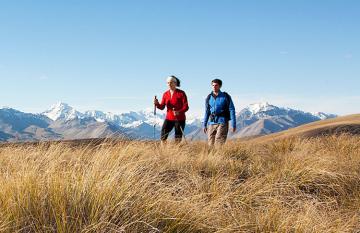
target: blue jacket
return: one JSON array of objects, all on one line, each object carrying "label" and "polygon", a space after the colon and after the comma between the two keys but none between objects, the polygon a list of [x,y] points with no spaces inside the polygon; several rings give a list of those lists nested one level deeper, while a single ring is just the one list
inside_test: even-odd
[{"label": "blue jacket", "polygon": [[[230,120],[232,121],[232,128],[235,128],[236,126],[235,108],[232,100],[230,95],[228,95],[228,101],[225,93],[220,91],[217,97],[215,99],[212,94],[209,99],[209,103],[205,103],[205,114],[203,124],[204,129],[209,124],[224,124],[228,122]],[[228,117],[222,116],[216,116],[216,114],[219,114],[224,111],[228,106],[230,114],[230,119],[226,118]],[[210,115],[214,115],[214,117],[210,117]]]}]

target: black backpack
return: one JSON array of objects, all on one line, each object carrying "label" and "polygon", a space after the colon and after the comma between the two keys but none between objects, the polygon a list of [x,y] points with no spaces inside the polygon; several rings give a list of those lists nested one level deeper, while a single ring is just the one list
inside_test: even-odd
[{"label": "black backpack", "polygon": [[[227,118],[225,119],[230,119],[230,113],[229,109],[230,101],[230,97],[228,93],[227,92],[223,92],[225,96],[226,102],[225,110],[224,110],[221,112],[217,114],[210,114],[214,117],[215,116],[219,116]],[[210,106],[209,102],[210,98],[212,95],[212,93],[211,93],[207,96],[206,101],[206,106],[208,111],[210,111]]]}]

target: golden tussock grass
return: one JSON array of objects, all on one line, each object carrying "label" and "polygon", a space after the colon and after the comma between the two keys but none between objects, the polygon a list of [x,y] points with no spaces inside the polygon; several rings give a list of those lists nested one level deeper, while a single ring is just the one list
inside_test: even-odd
[{"label": "golden tussock grass", "polygon": [[209,151],[203,143],[193,143],[186,145],[176,145],[170,144],[162,148],[155,143],[143,142],[114,142],[110,141],[97,145],[70,146],[64,143],[4,146],[0,148],[0,232],[355,232],[360,230],[360,137],[344,135],[310,139],[287,139],[263,144],[252,142],[231,141],[219,150]]}]

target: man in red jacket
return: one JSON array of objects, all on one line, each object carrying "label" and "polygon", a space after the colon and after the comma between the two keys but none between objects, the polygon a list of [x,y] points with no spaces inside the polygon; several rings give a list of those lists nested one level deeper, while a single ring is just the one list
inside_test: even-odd
[{"label": "man in red jacket", "polygon": [[167,111],[166,118],[163,124],[161,131],[161,139],[164,143],[166,141],[169,134],[175,126],[175,141],[180,142],[182,138],[186,120],[185,112],[189,110],[188,104],[187,97],[184,91],[177,88],[180,87],[180,81],[177,77],[173,76],[169,76],[167,79],[167,83],[169,90],[164,93],[160,104],[156,96],[154,99],[154,104],[158,109],[163,110],[167,106]]}]

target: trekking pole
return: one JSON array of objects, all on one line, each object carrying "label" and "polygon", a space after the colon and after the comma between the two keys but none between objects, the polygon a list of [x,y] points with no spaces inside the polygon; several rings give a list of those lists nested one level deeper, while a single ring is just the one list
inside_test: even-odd
[{"label": "trekking pole", "polygon": [[[155,104],[154,105],[154,116],[155,120],[153,128],[153,135],[154,141],[156,138],[156,115],[157,117],[156,112],[156,108],[157,108]],[[155,99],[157,99],[157,97],[155,94]]]}]

